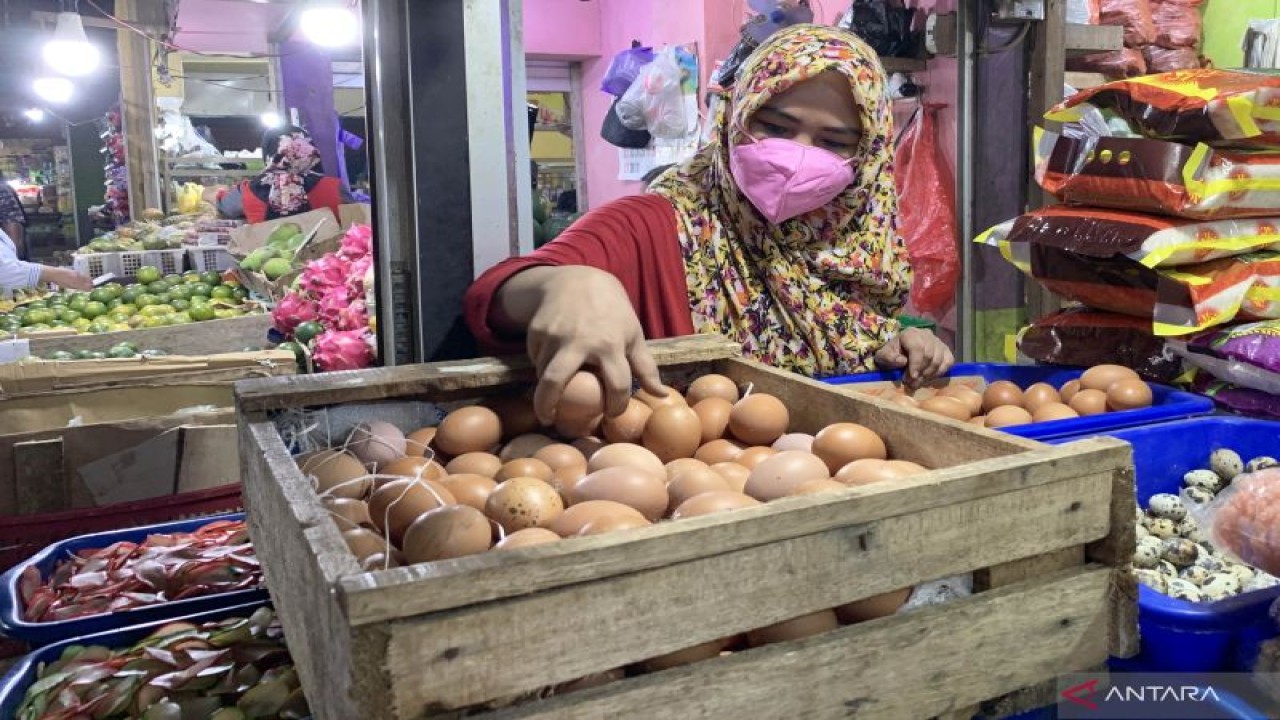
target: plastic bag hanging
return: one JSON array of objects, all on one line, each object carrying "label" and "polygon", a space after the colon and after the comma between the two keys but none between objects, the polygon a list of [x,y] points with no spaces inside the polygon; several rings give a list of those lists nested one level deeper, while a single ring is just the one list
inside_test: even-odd
[{"label": "plastic bag hanging", "polygon": [[688,135],[689,127],[682,90],[682,72],[674,46],[663,49],[651,64],[645,66],[615,107],[615,112],[624,126],[633,130],[647,129],[654,137],[677,139]]},{"label": "plastic bag hanging", "polygon": [[632,46],[616,55],[612,60],[602,80],[601,90],[617,97],[621,97],[633,83],[643,68],[655,59],[653,47],[643,46],[637,41],[633,41]]},{"label": "plastic bag hanging", "polygon": [[925,105],[917,113],[899,140],[895,166],[895,178],[899,195],[899,230],[906,243],[914,274],[910,297],[912,305],[919,311],[940,319],[953,304],[959,269],[957,234],[954,221],[954,199],[952,182],[936,143],[935,118],[939,105]]},{"label": "plastic bag hanging", "polygon": [[838,27],[852,31],[865,41],[882,57],[915,57],[918,53],[919,35],[912,30],[916,11],[906,7],[902,0],[855,0],[850,8],[837,23]]}]

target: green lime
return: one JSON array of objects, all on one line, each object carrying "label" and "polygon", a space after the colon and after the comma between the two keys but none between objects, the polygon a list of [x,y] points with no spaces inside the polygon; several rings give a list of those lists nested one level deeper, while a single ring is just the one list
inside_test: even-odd
[{"label": "green lime", "polygon": [[131,304],[135,302],[136,298],[145,293],[145,289],[139,286],[130,286],[123,291],[119,299],[124,303]]},{"label": "green lime", "polygon": [[82,317],[82,313],[69,309],[65,309],[60,312],[58,316],[59,320],[66,323],[72,323],[76,320]]},{"label": "green lime", "polygon": [[186,312],[175,312],[165,316],[166,321],[171,325],[188,324],[193,323],[194,319]]},{"label": "green lime", "polygon": [[127,323],[132,316],[132,313],[125,313],[117,311],[112,311],[107,317],[108,320],[113,323]]},{"label": "green lime", "polygon": [[175,310],[182,311],[186,311],[192,304],[189,300],[175,297],[169,303]]},{"label": "green lime", "polygon": [[111,282],[103,285],[100,287],[111,293],[113,297],[118,297],[121,292],[123,291],[124,287],[120,282]]},{"label": "green lime", "polygon": [[190,298],[192,294],[190,286],[180,284],[172,286],[167,293],[171,298],[178,299],[182,299],[186,300]]},{"label": "green lime", "polygon": [[106,303],[108,309],[111,310],[119,307],[124,304],[120,298],[116,298],[111,300]]},{"label": "green lime", "polygon": [[180,275],[175,273],[171,273],[164,276],[162,279],[167,282],[171,285],[181,283],[184,278]]},{"label": "green lime", "polygon": [[127,316],[135,314],[138,309],[136,305],[129,303],[123,303],[111,309],[113,314],[123,314]]},{"label": "green lime", "polygon": [[166,292],[170,289],[170,283],[166,282],[163,279],[147,284],[146,288],[149,293],[156,294],[162,294]]},{"label": "green lime", "polygon": [[112,358],[134,358],[138,354],[132,348],[117,346],[107,350],[107,357]]},{"label": "green lime", "polygon": [[79,350],[74,353],[75,359],[80,360],[92,359],[93,355],[93,352],[88,350]]},{"label": "green lime", "polygon": [[93,301],[106,304],[116,297],[109,291],[104,288],[97,288],[90,293],[90,299]]},{"label": "green lime", "polygon": [[72,325],[78,332],[82,333],[87,332],[92,323],[92,321],[87,318],[82,317],[72,323]]},{"label": "green lime", "polygon": [[137,282],[146,285],[161,280],[162,274],[160,270],[153,266],[143,266],[138,269],[136,276]]},{"label": "green lime", "polygon": [[306,344],[311,342],[315,337],[324,332],[324,328],[320,323],[313,321],[307,321],[298,325],[294,332],[294,336],[298,342]]},{"label": "green lime", "polygon": [[136,299],[134,304],[140,309],[149,306],[159,304],[159,299],[153,294],[146,293],[141,295]]},{"label": "green lime", "polygon": [[151,317],[144,317],[141,322],[140,327],[145,328],[153,328],[167,326],[167,316],[153,316]]},{"label": "green lime", "polygon": [[151,305],[141,308],[139,312],[143,317],[155,317],[167,315],[173,312],[173,308],[167,305],[158,304],[154,305]]},{"label": "green lime", "polygon": [[248,290],[239,286],[233,288],[234,297],[237,301],[242,302],[246,301],[249,297],[250,294]]},{"label": "green lime", "polygon": [[210,295],[212,299],[231,300],[235,297],[234,289],[220,284],[219,286],[213,287]]},{"label": "green lime", "polygon": [[85,308],[82,312],[83,316],[92,320],[108,313],[108,309],[105,303],[100,301],[95,300],[86,304]]},{"label": "green lime", "polygon": [[212,305],[207,303],[193,303],[188,310],[189,316],[195,321],[205,321],[214,319],[216,315],[216,311]]},{"label": "green lime", "polygon": [[222,281],[221,275],[215,271],[206,271],[200,274],[201,281],[206,284],[213,286],[220,284]]},{"label": "green lime", "polygon": [[93,322],[88,328],[88,332],[96,334],[111,332],[113,329],[111,324],[101,320]]},{"label": "green lime", "polygon": [[196,296],[210,297],[213,288],[210,284],[203,282],[196,283],[191,286],[191,291],[193,299]]},{"label": "green lime", "polygon": [[61,361],[77,359],[72,353],[64,350],[58,350],[49,354],[48,359],[51,360]]}]

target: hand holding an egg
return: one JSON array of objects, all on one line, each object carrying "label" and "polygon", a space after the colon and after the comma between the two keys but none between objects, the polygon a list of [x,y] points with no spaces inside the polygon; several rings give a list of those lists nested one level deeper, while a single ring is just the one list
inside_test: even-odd
[{"label": "hand holding an egg", "polygon": [[942,375],[949,371],[954,363],[954,356],[948,347],[932,333],[918,328],[909,328],[904,330],[883,346],[875,355],[876,366],[891,369],[905,369],[904,380],[907,385],[914,387]]}]

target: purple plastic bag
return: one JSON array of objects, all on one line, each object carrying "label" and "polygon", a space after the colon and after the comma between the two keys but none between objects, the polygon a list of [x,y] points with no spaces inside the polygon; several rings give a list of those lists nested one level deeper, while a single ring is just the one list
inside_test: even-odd
[{"label": "purple plastic bag", "polygon": [[1273,373],[1280,373],[1280,321],[1273,320],[1264,322],[1251,323],[1215,330],[1198,335],[1188,344],[1193,351],[1202,352],[1226,359],[1245,363]]},{"label": "purple plastic bag", "polygon": [[643,67],[653,61],[656,55],[652,47],[642,46],[634,43],[632,47],[617,54],[613,59],[602,80],[601,89],[605,92],[620,98],[630,87]]},{"label": "purple plastic bag", "polygon": [[1193,391],[1211,398],[1220,408],[1243,415],[1268,419],[1280,419],[1280,397],[1266,392],[1236,386],[1217,380],[1205,373],[1198,373],[1191,387]]}]

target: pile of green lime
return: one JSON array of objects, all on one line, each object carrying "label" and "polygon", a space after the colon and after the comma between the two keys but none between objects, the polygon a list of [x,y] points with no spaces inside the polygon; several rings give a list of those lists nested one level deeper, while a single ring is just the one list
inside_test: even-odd
[{"label": "pile of green lime", "polygon": [[253,311],[245,304],[250,293],[235,281],[224,281],[217,271],[163,275],[156,267],[144,266],[138,270],[135,284],[106,283],[90,292],[66,291],[23,304],[6,313],[0,313],[0,332],[8,334],[69,328],[81,333],[100,333],[177,325],[216,319],[239,317]]},{"label": "pile of green lime", "polygon": [[263,273],[269,280],[276,280],[288,274],[297,268],[295,256],[305,239],[301,226],[296,223],[288,222],[276,227],[268,237],[266,245],[253,251],[240,263],[240,267],[246,271]]},{"label": "pile of green lime", "polygon": [[60,350],[49,353],[42,359],[60,361],[92,360],[110,358],[132,359],[142,357],[159,357],[168,354],[163,351],[155,349],[140,349],[136,343],[125,341],[115,344],[105,351],[92,351],[88,350],[70,351]]}]

